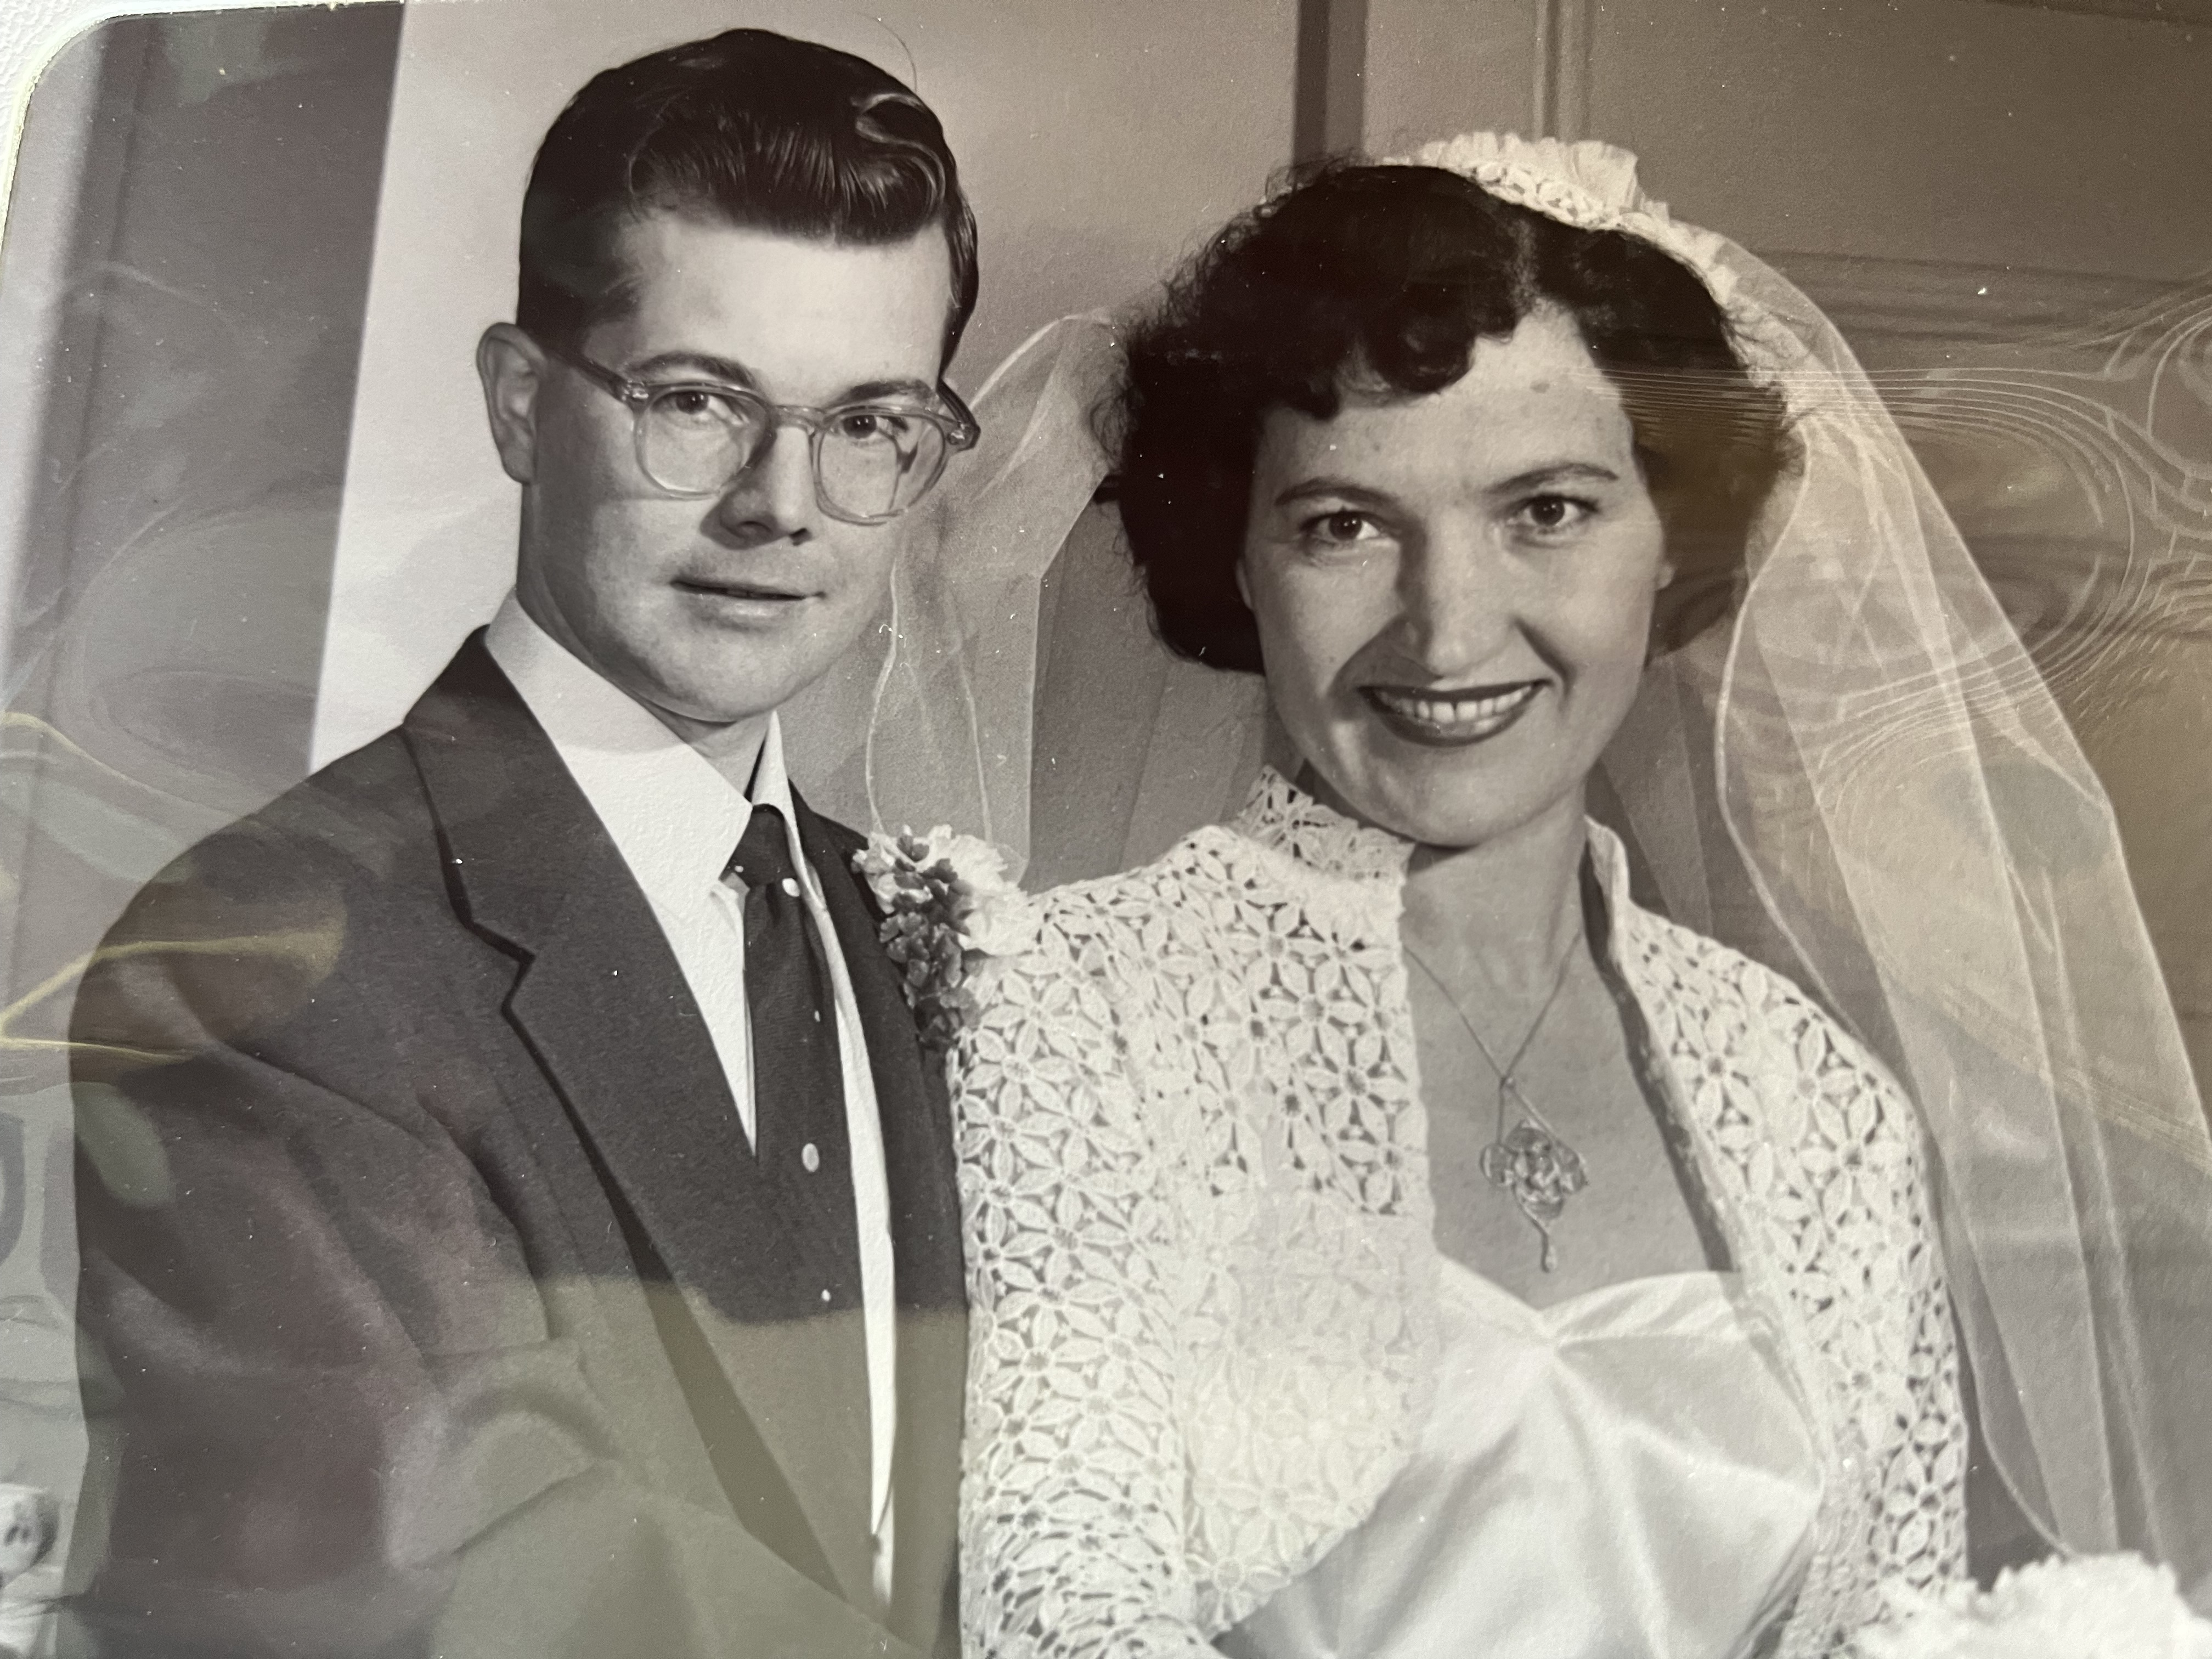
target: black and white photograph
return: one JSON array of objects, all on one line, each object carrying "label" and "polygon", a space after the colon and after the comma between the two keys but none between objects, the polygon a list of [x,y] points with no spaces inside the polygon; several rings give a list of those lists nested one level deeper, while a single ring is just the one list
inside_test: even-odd
[{"label": "black and white photograph", "polygon": [[0,1659],[2212,1659],[2212,3],[2166,0],[375,0],[140,10],[0,0],[10,113],[0,289]]}]

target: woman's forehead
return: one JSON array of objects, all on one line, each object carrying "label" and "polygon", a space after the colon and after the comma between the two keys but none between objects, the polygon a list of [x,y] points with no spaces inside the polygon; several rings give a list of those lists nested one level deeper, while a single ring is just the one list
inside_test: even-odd
[{"label": "woman's forehead", "polygon": [[1478,340],[1464,375],[1435,392],[1413,395],[1356,380],[1344,392],[1336,415],[1323,420],[1287,408],[1272,410],[1262,427],[1260,463],[1267,471],[1353,466],[1412,479],[1434,473],[1466,484],[1515,476],[1535,465],[1578,459],[1607,466],[1632,454],[1633,435],[1620,393],[1601,370],[1572,323],[1562,313],[1532,312],[1511,337]]}]

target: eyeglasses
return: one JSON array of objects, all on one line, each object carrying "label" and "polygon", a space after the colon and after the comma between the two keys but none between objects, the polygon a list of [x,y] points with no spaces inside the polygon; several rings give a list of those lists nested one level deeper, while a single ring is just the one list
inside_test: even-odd
[{"label": "eyeglasses", "polygon": [[569,350],[547,344],[544,348],[630,409],[635,417],[635,453],[641,470],[654,485],[672,496],[702,497],[720,495],[757,460],[779,428],[794,424],[808,432],[817,500],[823,512],[844,522],[869,526],[887,522],[915,506],[938,482],[951,453],[973,447],[981,433],[975,416],[949,387],[939,387],[946,411],[889,404],[854,404],[828,409],[775,404],[746,389],[715,381],[640,384]]}]

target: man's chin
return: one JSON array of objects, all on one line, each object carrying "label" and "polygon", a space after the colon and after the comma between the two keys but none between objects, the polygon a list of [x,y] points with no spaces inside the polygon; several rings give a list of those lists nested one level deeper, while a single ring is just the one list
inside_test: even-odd
[{"label": "man's chin", "polygon": [[659,715],[688,725],[708,729],[761,721],[784,708],[806,688],[802,684],[787,689],[750,689],[741,694],[720,693],[702,695],[694,690],[672,690],[647,699]]},{"label": "man's chin", "polygon": [[831,639],[818,617],[811,627],[777,631],[765,637],[719,630],[671,629],[652,648],[625,651],[627,672],[605,676],[668,723],[696,739],[697,732],[757,722],[802,696],[820,682],[843,673],[872,674],[875,664],[855,659],[858,640]]},{"label": "man's chin", "polygon": [[663,678],[644,691],[643,698],[660,714],[690,725],[708,728],[757,722],[783,708],[836,669],[836,659],[818,666],[810,664],[792,665],[775,672],[755,672],[736,678],[709,674],[672,675]]}]

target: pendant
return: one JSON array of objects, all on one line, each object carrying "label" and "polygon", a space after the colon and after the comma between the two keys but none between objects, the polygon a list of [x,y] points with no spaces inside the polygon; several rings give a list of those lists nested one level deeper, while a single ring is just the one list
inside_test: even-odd
[{"label": "pendant", "polygon": [[1580,1155],[1552,1132],[1526,1117],[1516,1127],[1483,1149],[1479,1164],[1486,1178],[1509,1194],[1541,1237],[1540,1267],[1546,1273],[1556,1269],[1557,1253],[1549,1229],[1563,1212],[1567,1200],[1584,1188],[1588,1179]]}]

